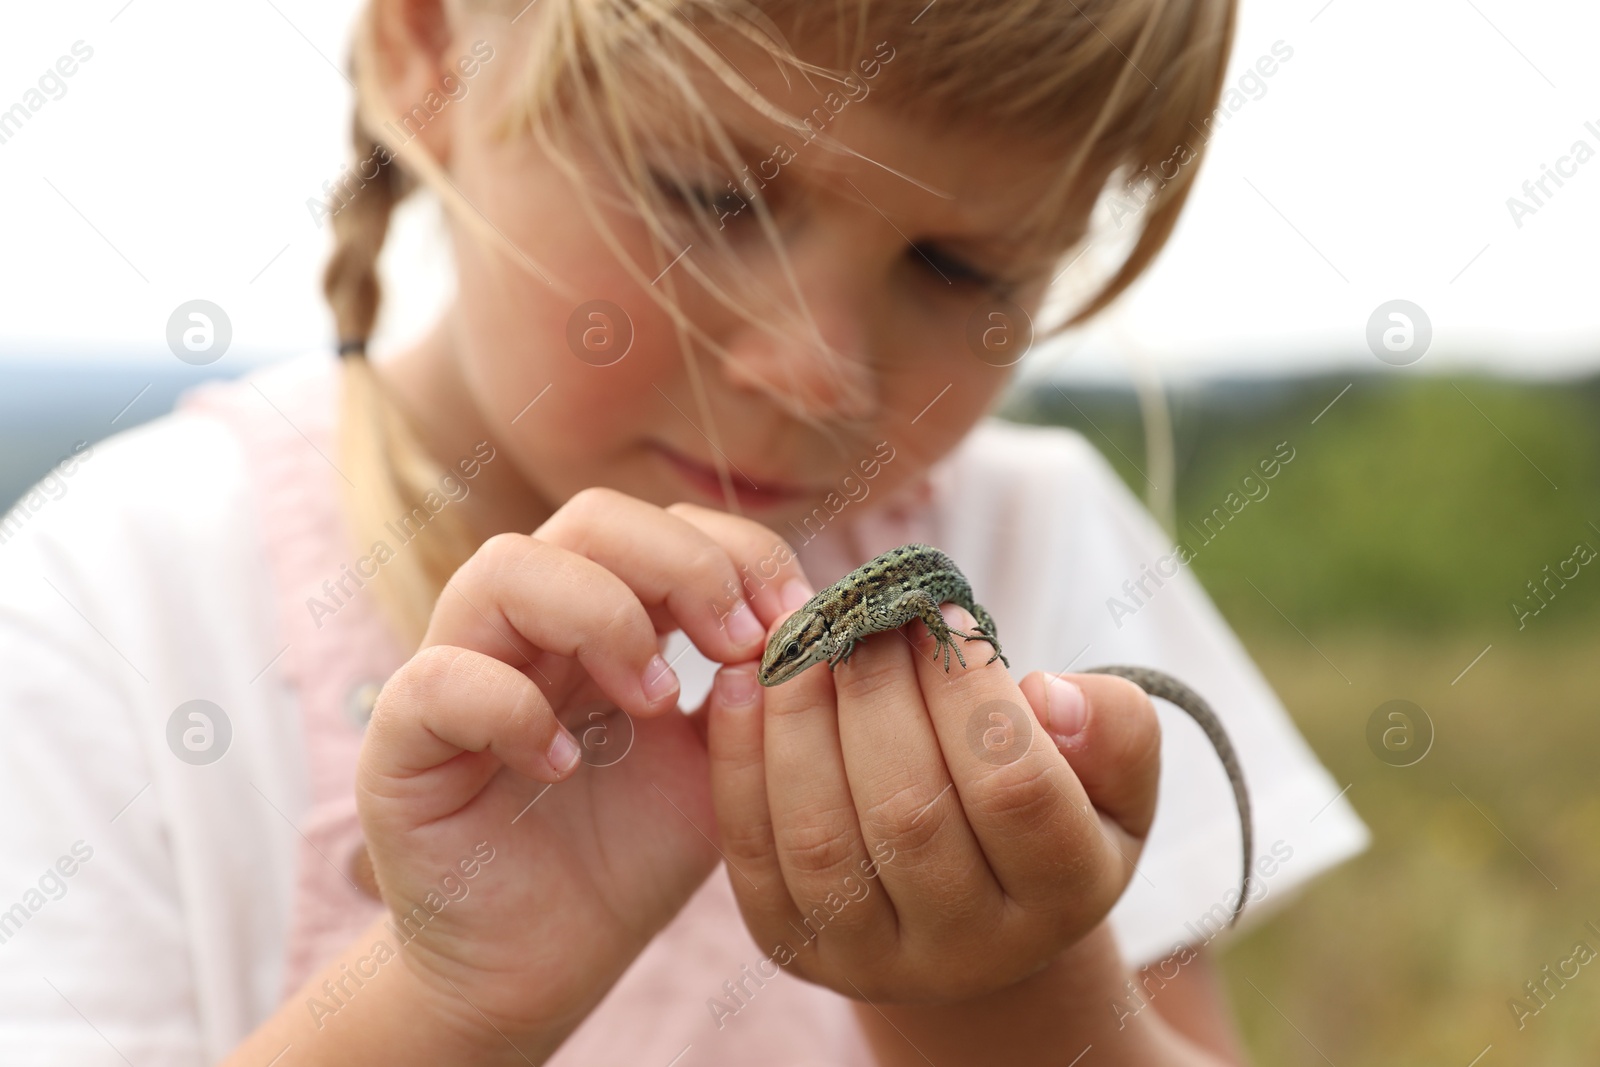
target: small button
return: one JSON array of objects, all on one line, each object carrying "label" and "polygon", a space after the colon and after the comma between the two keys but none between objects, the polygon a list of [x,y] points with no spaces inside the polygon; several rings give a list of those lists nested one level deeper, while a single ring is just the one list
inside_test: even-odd
[{"label": "small button", "polygon": [[361,890],[366,895],[375,900],[381,901],[381,895],[378,888],[370,855],[364,843],[357,845],[351,852],[347,865],[349,877]]},{"label": "small button", "polygon": [[382,683],[369,681],[355,686],[348,695],[345,707],[347,717],[358,730],[364,730],[374,709],[376,700],[382,688]]}]

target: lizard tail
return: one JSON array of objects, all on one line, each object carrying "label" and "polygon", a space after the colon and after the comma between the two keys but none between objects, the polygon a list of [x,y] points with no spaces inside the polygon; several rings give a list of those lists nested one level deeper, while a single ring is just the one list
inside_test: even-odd
[{"label": "lizard tail", "polygon": [[1226,772],[1233,790],[1240,818],[1243,854],[1243,870],[1240,897],[1229,924],[1235,926],[1243,909],[1250,888],[1252,860],[1254,856],[1252,818],[1248,793],[1237,754],[1218,717],[1204,698],[1173,676],[1150,668],[1118,665],[1098,667],[1081,672],[1113,675],[1132,681],[1149,695],[1169,701],[1185,712],[1199,725],[1214,747]]}]

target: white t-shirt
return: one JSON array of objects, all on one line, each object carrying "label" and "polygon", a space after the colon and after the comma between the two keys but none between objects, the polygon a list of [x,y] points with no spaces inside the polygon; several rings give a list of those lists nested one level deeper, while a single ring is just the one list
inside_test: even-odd
[{"label": "white t-shirt", "polygon": [[[191,1065],[218,1060],[278,1007],[300,819],[310,794],[295,695],[270,669],[278,657],[274,593],[256,524],[252,485],[238,439],[218,419],[182,411],[105,439],[0,520],[0,808],[11,815],[0,828],[0,1064]],[[1273,858],[1264,899],[1246,909],[1245,926],[1280,904],[1293,888],[1365,847],[1369,835],[1187,568],[1177,571],[1133,616],[1114,620],[1106,601],[1171,545],[1093,446],[1072,431],[983,422],[932,474],[938,541],[961,565],[997,623],[1014,675],[1122,662],[1168,669],[1210,699],[1233,737],[1253,796],[1258,858]],[[1110,919],[1128,962],[1141,965],[1211,936],[1219,903],[1239,879],[1239,834],[1231,791],[1211,747],[1185,714],[1158,702],[1163,732],[1160,805],[1138,872]],[[172,755],[173,713],[193,699],[222,707],[233,734],[226,774],[199,774]],[[666,651],[683,680],[685,707],[699,703],[714,667],[675,634]],[[839,575],[810,572],[819,585]]]}]

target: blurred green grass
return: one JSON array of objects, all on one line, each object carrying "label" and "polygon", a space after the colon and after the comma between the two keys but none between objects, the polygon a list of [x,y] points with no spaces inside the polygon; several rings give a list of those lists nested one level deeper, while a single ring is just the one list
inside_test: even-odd
[{"label": "blurred green grass", "polygon": [[[1516,623],[1509,602],[1528,595],[1524,584],[1571,555],[1579,539],[1599,548],[1600,498],[1600,378],[1538,385],[1501,378],[1345,377],[1218,385],[1173,394],[1171,402],[1177,451],[1177,529],[1199,545],[1190,524],[1220,505],[1281,441],[1294,448],[1294,459],[1266,484],[1268,495],[1245,506],[1199,554],[1194,569],[1235,624],[1243,626],[1278,616],[1262,595],[1301,627],[1357,621],[1417,632],[1439,633]],[[1072,391],[1072,400],[1048,388],[1012,398],[1003,414],[1012,419],[1076,427],[1106,455],[1138,496],[1146,493],[1143,437],[1130,393]],[[1586,568],[1529,627],[1562,618],[1600,618],[1600,574]]]},{"label": "blurred green grass", "polygon": [[[1223,953],[1223,969],[1249,1046],[1261,1064],[1461,1065],[1493,1045],[1483,1064],[1593,1065],[1600,1055],[1600,965],[1585,967],[1520,1029],[1507,1001],[1527,997],[1522,985],[1569,957],[1579,939],[1600,952],[1600,940],[1584,927],[1600,921],[1600,810],[1600,696],[1595,689],[1595,629],[1570,625],[1527,642],[1486,642],[1478,635],[1402,636],[1376,628],[1307,631],[1316,648],[1280,621],[1277,630],[1251,627],[1240,634],[1313,747],[1374,834],[1369,851],[1315,881],[1295,903]],[[1437,733],[1429,754],[1412,767],[1390,767],[1366,748],[1365,721],[1377,705],[1399,696],[1426,710]],[[1486,643],[1490,651],[1452,685]],[[1346,685],[1329,666],[1324,655],[1351,679]]]},{"label": "blurred green grass", "polygon": [[[1600,959],[1581,969],[1520,1027],[1508,1003],[1514,996],[1535,1008],[1523,985],[1572,956],[1579,940],[1600,953],[1600,938],[1584,927],[1600,914],[1600,560],[1584,567],[1520,628],[1512,600],[1536,607],[1526,587],[1583,543],[1600,547],[1600,381],[1539,384],[1492,378],[1342,377],[1176,391],[1171,397],[1177,455],[1176,528],[1198,547],[1192,527],[1284,440],[1296,456],[1199,551],[1192,566],[1375,836],[1368,852],[1316,880],[1292,905],[1221,952],[1230,997],[1256,1063],[1279,1065],[1459,1065],[1571,1065],[1600,1063]],[[1075,426],[1097,445],[1141,498],[1147,487],[1139,416],[1129,394],[1047,390],[1011,398],[1007,417]],[[1398,697],[1425,709],[1437,735],[1422,761],[1401,769],[1381,762],[1367,746],[1366,721],[1379,704]]]}]

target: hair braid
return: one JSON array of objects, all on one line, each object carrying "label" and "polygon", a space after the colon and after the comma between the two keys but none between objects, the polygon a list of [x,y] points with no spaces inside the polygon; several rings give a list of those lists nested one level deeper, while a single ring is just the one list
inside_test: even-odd
[{"label": "hair braid", "polygon": [[[391,152],[367,131],[358,109],[351,125],[357,161],[356,172],[333,215],[335,246],[323,276],[323,290],[335,320],[343,386],[339,423],[340,464],[356,476],[344,478],[344,503],[355,550],[383,561],[404,549],[417,554],[412,562],[382,567],[373,580],[377,594],[402,641],[420,643],[439,589],[479,546],[457,509],[427,505],[439,499],[440,480],[450,473],[426,450],[412,420],[367,359],[367,347],[382,297],[377,265],[395,205],[418,184]],[[391,544],[392,529],[410,527],[418,531],[401,545]],[[375,551],[381,543],[388,554]],[[376,166],[376,177],[365,178]]]},{"label": "hair braid", "polygon": [[[323,276],[323,292],[334,314],[340,355],[364,354],[382,296],[376,263],[385,241],[393,209],[417,184],[382,145],[367,131],[358,109],[352,119],[352,141],[357,160],[356,186],[332,213],[335,247]],[[376,178],[364,180],[361,173],[371,164],[376,164]]]}]

